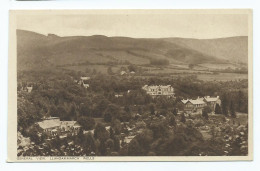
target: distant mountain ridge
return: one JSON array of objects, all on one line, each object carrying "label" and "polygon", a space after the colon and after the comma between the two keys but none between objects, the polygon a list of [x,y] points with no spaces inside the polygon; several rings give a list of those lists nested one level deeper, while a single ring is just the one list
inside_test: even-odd
[{"label": "distant mountain ridge", "polygon": [[84,62],[88,61],[98,63],[103,62],[126,60],[131,63],[138,64],[149,64],[150,59],[167,59],[170,63],[177,64],[179,63],[184,64],[219,63],[240,62],[247,63],[247,37],[237,37],[218,39],[203,40],[195,39],[169,38],[160,38],[156,39],[152,38],[139,38],[117,37],[107,37],[102,35],[86,36],[80,36],[60,37],[54,34],[48,34],[47,36],[29,31],[21,30],[17,30],[17,59],[19,64],[19,68],[50,65],[52,66]]}]

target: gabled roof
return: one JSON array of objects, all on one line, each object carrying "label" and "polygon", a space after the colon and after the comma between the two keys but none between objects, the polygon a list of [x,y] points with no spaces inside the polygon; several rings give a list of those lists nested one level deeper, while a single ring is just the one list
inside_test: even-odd
[{"label": "gabled roof", "polygon": [[120,74],[123,75],[128,73],[125,71],[121,71]]},{"label": "gabled roof", "polygon": [[193,100],[194,99],[190,99],[184,100],[186,99],[180,100],[183,102],[181,103],[187,104],[185,103],[189,102],[193,104],[204,104],[206,102],[217,102],[215,101],[219,100],[219,96],[215,97],[206,96],[204,97],[198,97],[197,99]]},{"label": "gabled roof", "polygon": [[186,100],[184,99],[180,101],[183,101],[181,102],[185,104],[189,102],[196,105],[197,104],[205,104],[205,102],[201,99],[191,100],[193,99],[188,99]]},{"label": "gabled roof", "polygon": [[187,99],[188,100],[183,99],[182,101],[181,99],[182,103],[186,104],[189,100]]}]

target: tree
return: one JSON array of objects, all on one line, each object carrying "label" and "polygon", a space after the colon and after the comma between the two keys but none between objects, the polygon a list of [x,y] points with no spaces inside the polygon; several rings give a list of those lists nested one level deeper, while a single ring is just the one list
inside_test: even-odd
[{"label": "tree", "polygon": [[236,118],[236,115],[234,103],[232,100],[230,103],[230,111],[231,117]]},{"label": "tree", "polygon": [[92,116],[92,112],[90,106],[83,103],[81,104],[80,105],[79,112],[80,116],[88,116],[88,117]]},{"label": "tree", "polygon": [[137,140],[135,139],[133,139],[129,144],[128,151],[128,155],[131,156],[138,156],[142,155],[141,151],[142,151],[141,147]]},{"label": "tree", "polygon": [[204,109],[206,113],[211,113],[212,111],[212,109],[208,106],[206,106],[202,109]]},{"label": "tree", "polygon": [[110,138],[113,139],[115,138],[115,133],[112,127],[111,126],[109,130],[110,136]]},{"label": "tree", "polygon": [[87,133],[85,137],[85,144],[84,142],[83,147],[85,147],[86,154],[89,155],[92,153],[90,152],[94,152],[96,153],[97,148],[95,140],[92,134],[91,133]]},{"label": "tree", "polygon": [[168,126],[167,121],[160,120],[158,121],[159,120],[154,120],[154,122],[153,120],[149,126],[149,129],[152,130],[153,134],[153,138],[155,139],[168,137],[169,133],[169,129]]},{"label": "tree", "polygon": [[115,129],[115,134],[117,135],[121,133],[122,128],[121,123],[118,119],[114,119],[111,124],[111,126],[113,129],[114,131]]},{"label": "tree", "polygon": [[173,115],[177,116],[178,110],[177,112],[177,108],[174,108],[172,112]]},{"label": "tree", "polygon": [[176,126],[176,122],[175,115],[171,114],[169,115],[168,116],[168,121],[170,126],[174,126],[175,127]]},{"label": "tree", "polygon": [[109,138],[109,134],[105,127],[100,123],[98,123],[95,128],[94,132],[94,136],[95,138],[100,140],[100,142],[104,142],[105,141]]},{"label": "tree", "polygon": [[113,73],[112,68],[110,65],[107,70],[107,73],[110,75],[114,75],[114,71]]},{"label": "tree", "polygon": [[215,114],[222,114],[222,111],[220,105],[217,103],[215,107]]},{"label": "tree", "polygon": [[118,137],[115,137],[114,140],[114,150],[118,152],[120,151],[120,141]]},{"label": "tree", "polygon": [[120,109],[117,105],[111,104],[110,104],[104,113],[104,118],[105,122],[110,122],[114,119],[120,118],[121,113]]},{"label": "tree", "polygon": [[139,114],[143,114],[143,107],[141,106],[138,107],[138,112]]},{"label": "tree", "polygon": [[112,139],[107,139],[105,143],[106,147],[107,148],[111,151],[114,151],[114,140]]},{"label": "tree", "polygon": [[78,122],[82,127],[84,130],[92,130],[94,128],[95,124],[95,120],[93,118],[84,116],[80,116],[82,117],[79,117],[77,121],[78,121]]},{"label": "tree", "polygon": [[58,117],[62,118],[63,116],[67,116],[67,112],[65,108],[61,105],[60,104],[57,108],[57,112],[56,115],[53,115],[54,117]]},{"label": "tree", "polygon": [[236,105],[238,113],[239,112],[248,113],[248,99],[247,95],[240,90],[240,92],[239,90],[237,94],[236,101],[234,103],[238,104]]},{"label": "tree", "polygon": [[222,108],[222,113],[226,116],[228,116],[228,98],[226,93],[225,92],[222,96],[222,101],[221,99],[222,102],[222,106],[221,104]]},{"label": "tree", "polygon": [[55,105],[51,105],[48,110],[48,114],[50,117],[53,116],[57,115],[57,109]]},{"label": "tree", "polygon": [[75,120],[73,119],[77,117],[77,112],[75,103],[74,105],[73,103],[72,106],[71,106],[67,116],[63,119],[68,120]]},{"label": "tree", "polygon": [[[142,130],[144,131],[140,133],[135,137],[138,142],[140,146],[142,151],[140,152],[143,154],[147,154],[150,149],[150,146],[153,141],[153,131],[149,129],[144,129],[146,130]],[[167,128],[164,130],[168,131]]]},{"label": "tree", "polygon": [[112,120],[113,115],[111,113],[107,112],[105,112],[104,117],[104,121],[107,122],[111,122]]},{"label": "tree", "polygon": [[183,123],[187,122],[186,121],[185,114],[183,113],[182,112],[180,121]]},{"label": "tree", "polygon": [[183,110],[185,106],[182,102],[177,102],[176,106],[178,110]]},{"label": "tree", "polygon": [[30,139],[31,141],[37,143],[35,144],[40,144],[41,140],[41,139],[38,135],[38,133],[43,133],[42,129],[37,125],[33,125],[26,130],[26,134],[25,135],[29,137],[30,137]]},{"label": "tree", "polygon": [[99,117],[103,116],[104,112],[107,108],[109,104],[109,101],[105,99],[101,99],[98,103],[94,110],[93,115],[93,117]]},{"label": "tree", "polygon": [[125,106],[124,109],[125,112],[129,114],[130,112],[131,114],[131,110],[129,106]]},{"label": "tree", "polygon": [[129,72],[133,71],[136,72],[137,71],[137,67],[134,65],[132,64],[128,66],[128,68]]},{"label": "tree", "polygon": [[206,109],[203,109],[202,112],[202,117],[206,119],[207,121],[208,119],[208,113]]},{"label": "tree", "polygon": [[155,113],[155,108],[153,104],[151,105],[150,106],[150,111],[151,115],[154,115]]}]

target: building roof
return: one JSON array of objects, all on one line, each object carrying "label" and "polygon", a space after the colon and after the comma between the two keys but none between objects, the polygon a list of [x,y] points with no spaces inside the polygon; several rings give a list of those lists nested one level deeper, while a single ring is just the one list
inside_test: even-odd
[{"label": "building roof", "polygon": [[169,85],[155,85],[147,86],[149,85],[144,85],[143,88],[149,88],[147,87],[151,88],[155,88],[153,89],[160,88],[169,88],[173,86]]},{"label": "building roof", "polygon": [[43,120],[45,121],[37,122],[37,124],[43,129],[45,129],[59,127],[60,125],[60,121],[58,120]]},{"label": "building roof", "polygon": [[191,103],[196,105],[197,104],[205,104],[205,102],[201,99],[198,99],[194,100],[189,100]]},{"label": "building roof", "polygon": [[214,102],[218,100],[219,98],[219,96],[215,97],[205,96],[204,99],[208,102]]},{"label": "building roof", "polygon": [[191,99],[188,99],[184,100],[186,99],[181,100],[182,102],[182,103],[186,104],[188,101],[192,103],[193,104],[203,104],[206,102],[204,101],[209,102],[214,102],[218,100],[219,98],[219,96],[215,97],[206,96],[204,97],[199,97],[196,99],[195,100]]},{"label": "building roof", "polygon": [[121,71],[120,74],[123,75],[128,73],[125,71]]},{"label": "building roof", "polygon": [[46,118],[46,119],[40,122],[37,122],[38,125],[43,129],[53,128],[60,127],[68,126],[75,127],[82,127],[76,122],[78,121],[59,121],[61,120],[57,117],[49,117],[51,118]]},{"label": "building roof", "polygon": [[186,100],[184,99],[180,101],[185,104],[190,100],[188,99]]},{"label": "building roof", "polygon": [[79,79],[84,80],[89,80],[91,78],[89,77],[82,77]]},{"label": "building roof", "polygon": [[182,99],[184,100],[180,100],[185,104],[188,102],[189,102],[196,105],[197,104],[204,104],[206,103],[202,100],[204,99],[195,99],[197,100],[187,99],[188,100]]}]

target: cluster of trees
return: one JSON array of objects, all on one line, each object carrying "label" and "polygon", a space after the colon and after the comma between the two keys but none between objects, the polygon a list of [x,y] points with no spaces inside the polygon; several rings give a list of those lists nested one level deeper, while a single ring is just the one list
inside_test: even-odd
[{"label": "cluster of trees", "polygon": [[[130,78],[128,79],[114,76],[108,77],[102,74],[98,74],[92,77],[90,81],[90,86],[87,90],[73,82],[74,79],[78,79],[83,74],[78,72],[68,71],[54,71],[28,72],[19,72],[18,79],[22,86],[26,82],[33,82],[33,91],[29,94],[18,94],[18,99],[23,96],[23,100],[18,100],[18,122],[26,128],[26,124],[33,123],[46,115],[51,116],[57,116],[64,120],[85,120],[94,125],[91,118],[96,117],[104,117],[107,122],[110,122],[112,118],[123,120],[128,120],[130,116],[131,112],[135,111],[127,112],[122,109],[128,105],[131,109],[135,105],[139,105],[138,113],[143,113],[151,111],[148,106],[154,105],[155,111],[168,110],[172,110],[172,108],[177,107],[181,109],[181,105],[177,103],[182,98],[202,96],[206,94],[213,96],[217,94],[220,95],[222,101],[221,110],[218,105],[215,112],[225,114],[239,112],[247,113],[248,108],[247,85],[247,81],[209,82],[205,82],[192,77],[179,78],[175,79],[155,78]],[[171,99],[163,98],[153,99],[140,88],[146,84],[169,84],[173,86],[178,97],[175,101]],[[124,96],[118,98],[114,96],[119,93]],[[129,69],[134,70],[134,66],[129,65]]]},{"label": "cluster of trees", "polygon": [[[219,144],[217,149],[215,143],[213,143],[211,139],[207,140],[204,139],[201,133],[194,125],[191,121],[186,118],[184,114],[176,116],[172,114],[168,114],[166,119],[157,118],[157,119],[148,120],[146,128],[139,134],[127,145],[123,145],[119,153],[120,155],[129,156],[197,156],[201,155],[220,156],[225,155],[225,139],[219,139]],[[235,151],[237,153],[241,152],[239,148]],[[230,155],[234,155],[234,153],[230,153]]]},{"label": "cluster of trees", "polygon": [[[176,116],[178,109],[182,110],[183,106],[179,102],[182,98],[193,97],[208,95],[212,96],[217,95],[221,96],[222,106],[216,106],[215,113],[221,113],[235,117],[236,112],[240,112],[247,113],[248,108],[247,85],[247,80],[220,82],[205,82],[192,77],[178,78],[174,79],[153,77],[154,78],[130,77],[118,77],[114,75],[109,76],[98,73],[92,76],[89,81],[90,87],[86,89],[73,81],[79,79],[85,73],[62,70],[48,70],[50,71],[18,72],[18,78],[19,86],[24,86],[31,82],[34,90],[30,93],[18,91],[18,129],[23,135],[28,136],[37,141],[32,132],[28,132],[35,122],[40,121],[43,117],[54,116],[60,117],[61,120],[75,120],[82,126],[83,130],[91,130],[95,128],[96,133],[93,135],[95,147],[84,147],[98,154],[110,154],[114,152],[121,154],[133,155],[139,153],[136,155],[150,155],[154,154],[159,155],[181,155],[181,152],[172,153],[167,153],[169,144],[177,149],[180,143],[188,146],[201,142],[200,137],[196,130],[187,126],[181,127],[177,126]],[[118,144],[119,138],[118,136],[122,131],[117,123],[130,121],[136,118],[135,113],[142,115],[162,116],[166,117],[168,122],[164,123],[159,121],[154,121],[148,124],[147,130],[144,131],[145,135],[138,135],[129,145],[126,149],[120,149]],[[174,100],[166,97],[152,98],[141,88],[144,84],[153,85],[171,85],[175,88],[175,92],[178,97]],[[111,125],[115,125],[112,130],[108,132],[101,126],[95,123],[94,118],[102,118]],[[87,142],[92,142],[90,135],[84,135],[82,140],[74,140],[82,145]],[[192,144],[187,141],[179,138],[180,133],[187,138],[193,139]],[[188,124],[183,113],[178,120],[184,124]],[[209,111],[206,107],[203,111],[203,117],[207,120]],[[128,69],[135,72],[138,68],[133,65],[129,65]],[[173,132],[168,127],[176,127]],[[116,97],[115,94],[120,94],[124,96]],[[150,144],[145,148],[145,143]],[[136,148],[128,148],[132,146],[136,146]],[[133,150],[141,148],[143,150]],[[116,120],[117,124],[114,124]]]},{"label": "cluster of trees", "polygon": [[221,107],[218,105],[216,105],[215,112],[217,114],[224,114],[225,116],[229,116],[229,115],[235,118],[236,116],[236,112],[245,113],[247,114],[248,112],[248,99],[247,92],[244,92],[240,90],[239,91],[225,92],[221,95]]}]

